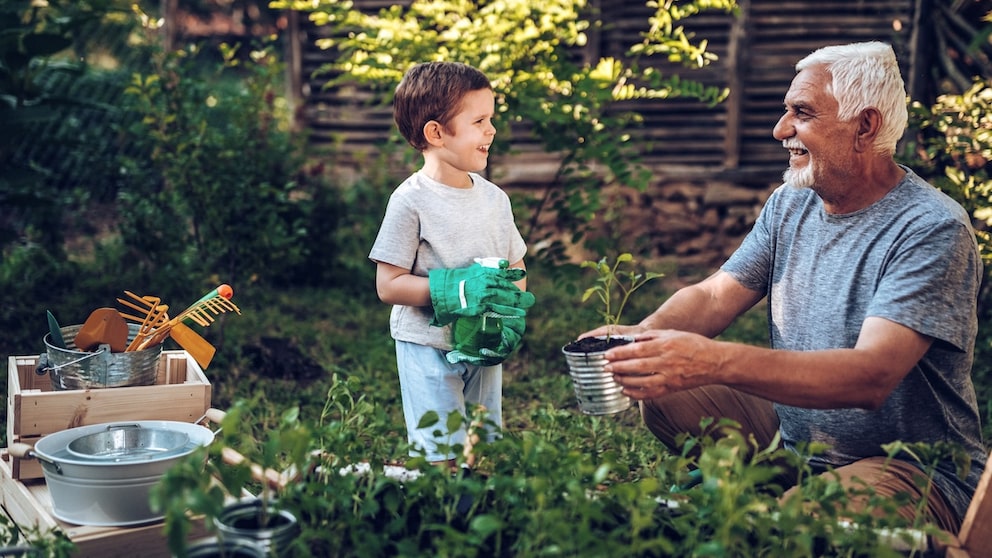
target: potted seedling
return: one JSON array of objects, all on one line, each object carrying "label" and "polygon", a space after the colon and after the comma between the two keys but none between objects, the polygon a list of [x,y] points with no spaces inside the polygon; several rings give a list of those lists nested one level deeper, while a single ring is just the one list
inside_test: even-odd
[{"label": "potted seedling", "polygon": [[[612,414],[625,410],[633,403],[622,391],[622,387],[616,383],[611,374],[602,370],[606,363],[605,352],[612,347],[632,342],[634,338],[627,336],[608,335],[575,340],[565,345],[562,349],[567,361],[574,390],[582,412],[592,415]],[[646,272],[642,273],[629,269],[620,269],[627,264],[633,266],[635,262],[631,253],[622,253],[611,266],[606,257],[596,261],[586,261],[581,264],[583,268],[593,268],[597,273],[596,283],[583,292],[582,303],[594,297],[601,303],[600,313],[606,325],[618,325],[624,309],[633,293],[649,281],[664,276],[660,273]]]},{"label": "potted seedling", "polygon": [[[289,461],[291,470],[301,471],[306,468],[311,433],[297,422],[296,408],[283,414],[279,427],[268,431],[269,439],[255,443],[245,442],[249,437],[244,431],[246,416],[245,402],[239,402],[227,413],[211,409],[207,416],[221,427],[213,443],[194,452],[188,459],[167,471],[152,493],[153,504],[164,511],[169,547],[175,556],[202,558],[213,556],[250,556],[253,549],[266,556],[284,556],[301,529],[294,513],[282,506],[278,496],[292,480],[276,470]],[[215,536],[188,544],[187,537],[192,521],[201,521]],[[234,447],[240,441],[241,451]]]}]

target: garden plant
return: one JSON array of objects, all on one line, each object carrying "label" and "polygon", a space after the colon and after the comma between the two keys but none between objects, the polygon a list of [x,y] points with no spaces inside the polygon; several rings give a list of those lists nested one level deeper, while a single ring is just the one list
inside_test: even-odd
[{"label": "garden plant", "polygon": [[[633,265],[637,263],[629,252],[618,255],[612,266],[606,257],[596,261],[585,261],[581,263],[582,268],[591,268],[597,272],[596,284],[585,289],[581,299],[583,304],[594,297],[599,300],[602,305],[599,310],[601,321],[595,325],[620,325],[623,312],[633,294],[650,281],[663,277],[663,273],[647,271],[643,272],[629,269],[620,270],[626,264]],[[600,343],[594,338],[588,338],[588,342],[578,340],[566,346],[565,351],[581,349],[587,351],[603,350],[610,346],[611,338],[609,334]]]},{"label": "garden plant", "polygon": [[[706,435],[682,440],[681,451],[667,451],[642,426],[635,409],[600,417],[579,412],[561,353],[561,341],[611,318],[579,302],[588,268],[565,261],[555,247],[529,265],[528,285],[539,301],[528,315],[528,333],[520,350],[505,364],[504,425],[500,439],[472,447],[476,462],[470,474],[455,474],[408,457],[391,344],[386,327],[389,309],[375,298],[367,250],[392,184],[388,149],[348,188],[322,182],[321,165],[334,165],[330,155],[315,161],[285,125],[285,105],[276,86],[283,70],[266,44],[160,52],[150,43],[138,45],[150,63],[126,75],[79,68],[91,80],[128,93],[112,120],[122,155],[103,152],[89,170],[110,178],[89,181],[128,210],[89,251],[68,256],[53,224],[83,217],[85,196],[55,186],[58,169],[43,167],[35,192],[59,200],[59,217],[29,211],[40,200],[6,166],[0,174],[2,241],[0,324],[4,356],[38,351],[46,308],[57,308],[66,320],[139,285],[168,299],[185,300],[223,281],[235,286],[243,316],[213,325],[207,334],[219,351],[207,374],[213,385],[213,406],[228,411],[216,443],[197,452],[164,478],[155,501],[166,512],[170,546],[180,556],[191,524],[219,515],[226,501],[245,491],[277,500],[299,519],[301,531],[285,551],[291,556],[923,556],[928,539],[943,536],[917,519],[901,520],[890,513],[898,502],[875,500],[873,514],[842,514],[853,493],[803,467],[800,456],[756,444],[728,422],[707,422]],[[313,2],[315,21],[361,29],[335,46],[358,57],[375,51],[397,57],[387,65],[373,56],[351,76],[390,90],[406,61],[442,54],[481,66],[499,84],[510,122],[534,121],[547,150],[563,153],[558,185],[537,200],[534,210],[557,212],[557,226],[579,238],[590,217],[603,209],[596,193],[604,182],[646,185],[625,134],[596,134],[597,129],[636,125],[637,115],[612,112],[615,101],[642,94],[694,94],[717,101],[724,92],[703,90],[685,80],[665,82],[647,70],[607,59],[578,65],[559,50],[578,44],[589,21],[579,17],[575,3],[542,2],[536,7],[560,14],[534,29],[513,16],[523,3],[413,3],[408,13],[397,7],[374,17],[357,15],[336,2]],[[930,180],[962,200],[979,225],[989,222],[988,82],[977,78],[973,89],[916,107],[909,163],[926,153]],[[8,34],[32,35],[49,21],[70,22],[84,2],[49,2],[46,9],[27,1],[0,4]],[[683,37],[668,35],[685,12],[666,14],[673,6],[727,9],[728,2],[657,3],[653,42],[686,58],[706,60],[699,46],[678,54]],[[46,556],[71,556],[66,534],[18,530],[0,515],[0,546],[30,545]],[[988,292],[983,295],[975,374],[980,399],[992,415]],[[606,314],[647,314],[672,286],[645,271],[636,296]],[[257,465],[288,474],[292,481],[275,490],[251,477],[249,466],[224,463],[222,447],[233,447]],[[729,339],[765,344],[767,333],[761,307],[722,335]],[[26,125],[31,112],[4,88],[3,126]],[[432,5],[461,18],[462,50],[456,54]],[[795,466],[798,498],[785,500],[774,481],[783,461]],[[23,40],[32,63],[3,69],[21,71],[51,60],[49,46]],[[468,4],[505,9],[507,27],[491,27]],[[887,452],[913,451],[929,464],[952,448],[891,446]],[[485,49],[516,32],[534,34],[525,41],[504,41],[507,52],[489,58]],[[469,418],[424,417],[444,432]],[[133,13],[108,0],[102,17]],[[30,83],[53,87],[50,65]],[[412,471],[401,479],[384,473],[384,464]],[[11,162],[9,136],[3,136],[0,162]],[[395,51],[381,47],[390,29],[398,38]],[[274,356],[265,350],[275,338],[288,349]],[[561,111],[570,97],[587,99],[589,104]],[[649,255],[637,255],[644,269],[661,269]],[[683,490],[692,470],[700,471],[700,484]],[[534,73],[533,58],[558,65]],[[620,242],[599,252],[626,254]]]}]

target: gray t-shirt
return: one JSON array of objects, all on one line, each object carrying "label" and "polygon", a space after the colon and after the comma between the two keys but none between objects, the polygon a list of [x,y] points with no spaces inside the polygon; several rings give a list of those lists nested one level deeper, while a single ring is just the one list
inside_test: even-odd
[{"label": "gray t-shirt", "polygon": [[773,193],[743,244],[722,267],[744,286],[767,295],[771,347],[799,351],[854,347],[866,316],[882,317],[936,339],[929,350],[876,412],[860,409],[815,410],[776,404],[783,441],[790,449],[802,442],[821,442],[831,447],[825,455],[814,457],[815,465],[842,466],[864,457],[886,455],[880,445],[895,441],[932,443],[943,441],[959,444],[973,457],[973,469],[962,485],[951,463],[942,464],[934,481],[963,518],[986,459],[971,371],[977,327],[976,302],[982,275],[981,260],[968,215],[958,204],[905,167],[907,174],[900,184],[875,204],[851,214],[832,215],[825,212],[821,199],[811,190],[782,186]]},{"label": "gray t-shirt", "polygon": [[[450,187],[432,179],[421,172],[415,172],[397,187],[390,197],[380,229],[369,256],[372,261],[387,263],[410,271],[415,275],[426,277],[431,269],[450,269],[471,266],[477,257],[498,257],[507,259],[511,263],[521,260],[526,255],[526,245],[515,224],[509,197],[499,187],[477,174],[470,173],[474,186],[465,189]],[[450,326],[441,327],[429,326],[433,315],[432,306],[418,307],[394,305],[390,317],[390,332],[394,339],[451,351]]]}]

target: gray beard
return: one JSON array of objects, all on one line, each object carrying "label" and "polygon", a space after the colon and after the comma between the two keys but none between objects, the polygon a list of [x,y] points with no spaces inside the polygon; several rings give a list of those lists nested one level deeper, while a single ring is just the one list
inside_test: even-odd
[{"label": "gray beard", "polygon": [[788,184],[792,187],[796,189],[812,188],[815,183],[813,164],[812,163],[797,171],[790,167],[783,173],[783,182]]}]

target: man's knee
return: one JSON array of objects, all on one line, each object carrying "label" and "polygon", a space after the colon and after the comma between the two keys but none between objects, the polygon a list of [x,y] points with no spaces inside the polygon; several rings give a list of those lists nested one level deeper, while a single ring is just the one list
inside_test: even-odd
[{"label": "man's knee", "polygon": [[771,402],[724,386],[714,385],[674,393],[658,398],[642,401],[640,407],[642,418],[647,428],[672,451],[679,451],[678,439],[682,435],[698,437],[703,434],[701,423],[703,418],[730,419],[740,425],[741,431],[746,437],[754,436],[759,446],[764,447],[771,443],[778,428],[778,420]]},{"label": "man's knee", "polygon": [[[646,400],[640,402],[640,411],[643,422],[650,432],[665,445],[670,449],[674,450],[676,447],[676,437],[685,431],[680,428],[665,411],[666,407],[664,403],[665,398]],[[699,417],[697,417],[696,421],[698,426]]]},{"label": "man's knee", "polygon": [[[849,492],[844,512],[866,512],[882,515],[888,515],[894,512],[908,521],[915,521],[922,512],[925,520],[949,532],[957,532],[961,522],[945,498],[920,469],[905,461],[878,456],[866,458],[821,474],[835,479]],[[906,502],[896,506],[894,510],[878,505],[879,499],[893,503],[900,501]],[[928,503],[920,509],[919,503],[925,497]],[[797,488],[784,496],[796,495]]]}]

